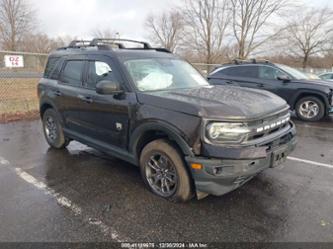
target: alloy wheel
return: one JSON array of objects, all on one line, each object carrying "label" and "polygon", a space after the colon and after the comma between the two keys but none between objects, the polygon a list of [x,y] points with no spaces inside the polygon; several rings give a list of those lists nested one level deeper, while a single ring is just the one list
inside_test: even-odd
[{"label": "alloy wheel", "polygon": [[166,197],[170,197],[176,192],[178,184],[178,178],[177,173],[175,167],[171,161],[168,157],[159,153],[156,153],[151,156],[146,164],[145,171],[146,178],[150,186],[155,193],[161,196]]}]

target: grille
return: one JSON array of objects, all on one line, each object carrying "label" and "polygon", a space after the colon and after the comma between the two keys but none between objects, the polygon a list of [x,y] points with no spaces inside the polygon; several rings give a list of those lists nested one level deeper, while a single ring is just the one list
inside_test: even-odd
[{"label": "grille", "polygon": [[284,112],[269,118],[262,120],[254,122],[249,125],[251,130],[250,134],[248,135],[247,142],[252,142],[256,140],[261,139],[267,136],[272,135],[290,127],[290,116],[289,112]]}]

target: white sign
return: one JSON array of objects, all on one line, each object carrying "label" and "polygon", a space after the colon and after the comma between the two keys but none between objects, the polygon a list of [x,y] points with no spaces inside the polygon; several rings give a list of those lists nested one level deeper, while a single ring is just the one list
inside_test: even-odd
[{"label": "white sign", "polygon": [[16,67],[14,68],[20,67],[24,67],[24,60],[22,55],[5,55],[4,57],[5,63],[5,67],[9,67],[11,68]]}]

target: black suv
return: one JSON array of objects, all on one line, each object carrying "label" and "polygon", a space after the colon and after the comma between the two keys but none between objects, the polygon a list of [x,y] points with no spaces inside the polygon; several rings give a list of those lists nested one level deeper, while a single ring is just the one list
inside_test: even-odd
[{"label": "black suv", "polygon": [[[91,42],[77,41],[72,42],[69,47],[59,49],[50,54],[44,76],[37,87],[40,101],[40,112],[46,139],[51,147],[59,149],[66,147],[71,140],[76,140],[104,152],[127,161],[140,167],[143,180],[151,191],[160,196],[173,201],[187,201],[195,195],[200,199],[208,194],[222,195],[239,187],[265,169],[276,166],[283,162],[296,145],[295,126],[290,120],[289,107],[284,100],[268,92],[229,86],[211,86],[191,65],[175,56],[165,49],[155,49],[146,43],[127,40],[111,39],[95,39]],[[130,42],[136,43],[140,47],[125,47]]]},{"label": "black suv", "polygon": [[254,60],[248,61],[235,60],[234,63],[224,65],[216,69],[208,75],[208,79],[211,84],[218,85],[222,84],[235,85],[245,87],[261,89],[270,91],[278,95],[287,101],[293,111],[294,109],[299,119],[306,121],[317,121],[327,116],[331,112],[333,112],[333,83],[319,80],[309,80],[307,76],[299,71],[290,67],[284,65],[271,63],[268,61],[258,61]]}]

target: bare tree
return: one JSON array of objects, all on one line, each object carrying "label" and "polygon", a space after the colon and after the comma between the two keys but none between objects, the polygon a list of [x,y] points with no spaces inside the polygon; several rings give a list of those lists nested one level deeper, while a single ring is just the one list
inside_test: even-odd
[{"label": "bare tree", "polygon": [[278,17],[274,14],[279,14],[283,10],[290,6],[289,0],[231,0],[232,16],[232,27],[234,36],[237,42],[238,48],[238,57],[242,59],[246,58],[256,49],[269,40],[275,37],[280,30],[276,32],[270,32],[264,29],[267,24],[270,24],[270,31],[272,31],[272,23],[268,23],[271,18]]},{"label": "bare tree", "polygon": [[307,9],[300,11],[293,16],[289,22],[285,33],[286,45],[295,56],[302,58],[302,64],[303,68],[307,67],[309,59],[312,56],[331,49],[333,36],[333,11],[328,8],[323,8],[319,9]]},{"label": "bare tree", "polygon": [[186,31],[186,46],[192,48],[204,57],[205,63],[214,63],[221,54],[224,45],[224,41],[226,34],[230,18],[230,13],[229,0],[186,0],[184,14],[187,26]]},{"label": "bare tree", "polygon": [[36,33],[38,34],[32,34],[25,36],[19,48],[20,50],[28,52],[43,53],[48,53],[57,48],[62,47],[67,45],[60,37],[55,39],[49,38],[46,34],[42,34]]},{"label": "bare tree", "polygon": [[115,31],[111,29],[97,29],[91,32],[92,36],[93,36],[97,38],[119,38],[120,35],[119,32]]},{"label": "bare tree", "polygon": [[146,20],[145,25],[148,29],[150,33],[151,39],[157,44],[174,52],[181,40],[183,36],[184,22],[182,14],[175,10],[170,11],[162,13],[161,15],[154,15],[152,14],[148,16]]},{"label": "bare tree", "polygon": [[24,36],[30,31],[31,31],[34,25],[34,12],[25,0],[0,0],[0,35],[1,33],[0,41],[3,49],[8,50],[16,50],[21,42]]}]

